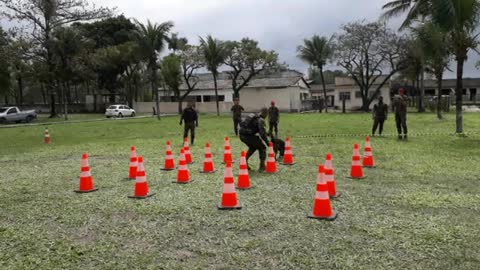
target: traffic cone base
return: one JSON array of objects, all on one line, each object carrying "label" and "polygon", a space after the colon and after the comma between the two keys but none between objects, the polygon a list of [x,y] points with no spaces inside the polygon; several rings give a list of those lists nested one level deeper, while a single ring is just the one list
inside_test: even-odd
[{"label": "traffic cone base", "polygon": [[237,210],[242,209],[242,207],[240,203],[239,202],[236,206],[230,207],[225,207],[221,205],[223,204],[220,204],[216,207],[220,210]]},{"label": "traffic cone base", "polygon": [[179,184],[183,185],[188,184],[194,181],[195,180],[189,180],[188,182],[174,181],[172,181],[172,183]]},{"label": "traffic cone base", "polygon": [[283,162],[280,164],[287,166],[292,166],[296,164],[296,162],[291,163],[287,163]]},{"label": "traffic cone base", "polygon": [[169,169],[165,168],[162,168],[159,170],[164,171],[172,171],[178,168],[176,167],[174,168]]},{"label": "traffic cone base", "polygon": [[82,191],[83,190],[76,190],[73,192],[78,193],[89,193],[94,192],[98,190],[98,188],[94,188],[94,189]]},{"label": "traffic cone base", "polygon": [[211,174],[216,173],[216,170],[210,171],[206,171],[208,172],[201,170],[200,169],[200,173],[207,174]]},{"label": "traffic cone base", "polygon": [[255,188],[253,187],[255,186],[245,187],[239,187],[237,184],[236,188],[239,190],[247,190]]},{"label": "traffic cone base", "polygon": [[363,179],[367,178],[367,176],[359,177],[346,176],[348,177],[346,178],[353,179]]},{"label": "traffic cone base", "polygon": [[128,198],[135,199],[145,199],[153,196],[157,193],[151,193],[145,196],[128,196]]},{"label": "traffic cone base", "polygon": [[306,216],[309,217],[307,218],[322,220],[333,221],[337,218],[337,214],[335,213],[332,214],[334,215],[327,217],[316,216],[312,213]]}]

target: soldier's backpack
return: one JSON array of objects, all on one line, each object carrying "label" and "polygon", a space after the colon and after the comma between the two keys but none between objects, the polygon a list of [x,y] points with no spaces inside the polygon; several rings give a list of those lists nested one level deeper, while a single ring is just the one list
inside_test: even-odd
[{"label": "soldier's backpack", "polygon": [[250,114],[240,123],[240,133],[248,135],[252,135],[257,133],[258,131],[258,120],[259,116],[256,114],[252,114],[254,113]]}]

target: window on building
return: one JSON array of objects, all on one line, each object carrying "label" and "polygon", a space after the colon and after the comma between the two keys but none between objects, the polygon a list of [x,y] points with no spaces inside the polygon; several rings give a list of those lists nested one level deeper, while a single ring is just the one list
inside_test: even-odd
[{"label": "window on building", "polygon": [[434,89],[425,89],[425,95],[430,96],[434,96],[436,92],[436,90]]},{"label": "window on building", "polygon": [[350,100],[351,99],[350,94],[350,92],[341,92],[339,93],[340,99],[341,100],[345,100],[343,99],[348,100]]},{"label": "window on building", "polygon": [[361,98],[361,92],[360,91],[356,91],[355,94],[355,98],[358,98],[356,99]]},{"label": "window on building", "polygon": [[[215,96],[213,95],[204,95],[203,98],[203,102],[215,102]],[[219,101],[225,101],[225,96],[223,95],[219,95],[218,97]]]},{"label": "window on building", "polygon": [[202,102],[202,96],[195,96],[196,100],[196,102]]}]

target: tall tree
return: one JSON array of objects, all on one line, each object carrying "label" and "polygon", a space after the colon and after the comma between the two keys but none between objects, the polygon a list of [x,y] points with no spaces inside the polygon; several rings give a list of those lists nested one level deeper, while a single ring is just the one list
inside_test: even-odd
[{"label": "tall tree", "polygon": [[159,24],[148,21],[147,24],[143,24],[137,21],[136,20],[137,28],[137,37],[140,47],[144,53],[148,68],[150,72],[150,80],[152,91],[156,98],[156,107],[157,119],[160,119],[160,106],[159,102],[158,79],[158,70],[159,66],[158,61],[158,54],[164,50],[168,39],[168,35],[173,27],[174,26],[173,22],[166,22]]},{"label": "tall tree", "polygon": [[456,132],[460,134],[464,133],[463,120],[463,113],[462,109],[463,101],[463,77],[464,63],[466,62],[468,53],[471,49],[475,49],[480,43],[478,39],[479,33],[476,33],[480,22],[480,2],[477,0],[431,0],[432,4],[432,21],[439,26],[445,31],[447,31],[450,38],[450,42],[452,47],[452,52],[455,57],[457,70],[456,93]]},{"label": "tall tree", "polygon": [[178,33],[172,33],[169,39],[168,40],[168,48],[173,51],[174,55],[178,50],[182,50],[184,46],[186,46],[188,43],[188,39],[184,37],[179,37]]},{"label": "tall tree", "polygon": [[56,116],[55,103],[55,81],[53,76],[55,67],[51,45],[52,32],[58,28],[65,25],[80,21],[87,21],[111,16],[113,10],[101,7],[99,8],[94,7],[90,8],[87,0],[0,0],[0,4],[2,4],[4,8],[1,13],[9,18],[32,24],[32,35],[39,45],[39,54],[44,60],[48,68],[47,89],[50,94],[51,104],[51,117]]},{"label": "tall tree", "polygon": [[8,60],[8,56],[9,52],[8,48],[10,41],[6,33],[0,25],[0,95],[4,96],[5,104],[8,104],[8,95],[11,83],[10,70],[10,64]]},{"label": "tall tree", "polygon": [[214,83],[215,96],[217,115],[218,116],[220,115],[218,94],[217,77],[218,79],[219,70],[218,72],[219,67],[223,65],[226,55],[226,51],[224,43],[217,39],[215,39],[210,35],[205,38],[207,39],[200,38],[200,45],[204,56],[206,67],[213,75]]},{"label": "tall tree", "polygon": [[[338,35],[335,41],[336,48],[334,58],[339,66],[343,67],[359,87],[362,100],[362,109],[367,112],[371,103],[379,94],[381,89],[390,79],[394,75],[401,70],[405,68],[406,42],[405,38],[398,36],[381,23],[372,23],[354,22],[346,25],[342,27],[343,32]],[[378,85],[371,96],[369,93],[373,85]]]},{"label": "tall tree", "polygon": [[327,101],[327,94],[325,81],[323,71],[324,67],[333,54],[333,48],[330,43],[330,40],[325,37],[321,37],[315,34],[311,39],[304,39],[304,44],[297,47],[298,57],[303,61],[308,63],[313,66],[317,67],[320,73],[324,95],[325,112],[328,112]]},{"label": "tall tree", "polygon": [[258,42],[248,38],[243,38],[240,42],[232,41],[225,42],[225,57],[224,64],[231,68],[227,72],[230,78],[235,98],[239,98],[240,92],[251,80],[253,78],[266,69],[271,69],[278,66],[278,55],[276,52],[263,50],[258,47]]},{"label": "tall tree", "polygon": [[385,20],[402,15],[402,14],[407,13],[406,17],[400,27],[400,30],[406,29],[408,27],[414,22],[420,18],[425,17],[430,13],[431,7],[431,0],[394,0],[387,3],[381,7],[386,11],[382,14],[381,18]]},{"label": "tall tree", "polygon": [[182,109],[182,100],[180,100],[181,93],[180,88],[182,82],[182,78],[181,61],[180,57],[173,53],[163,58],[161,65],[161,70],[162,80],[169,89],[169,90],[173,92],[178,102],[178,112],[181,113]]},{"label": "tall tree", "polygon": [[442,120],[442,98],[441,100],[442,92],[442,86],[443,74],[447,67],[450,60],[449,46],[445,46],[448,42],[448,37],[446,32],[436,25],[432,23],[426,23],[412,30],[416,37],[419,48],[422,50],[428,69],[435,77],[437,81],[437,117]]},{"label": "tall tree", "polygon": [[181,104],[190,93],[195,89],[199,79],[197,75],[197,71],[205,66],[205,61],[202,53],[200,47],[191,45],[187,45],[183,47],[180,53],[180,57],[181,65],[183,80],[187,88],[184,94],[179,96],[180,107],[181,109],[182,104]]}]

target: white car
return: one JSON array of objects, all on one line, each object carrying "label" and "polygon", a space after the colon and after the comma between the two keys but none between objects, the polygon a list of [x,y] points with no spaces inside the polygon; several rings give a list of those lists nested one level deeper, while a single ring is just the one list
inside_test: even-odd
[{"label": "white car", "polygon": [[114,117],[120,117],[129,116],[134,117],[135,115],[135,110],[134,110],[129,107],[125,105],[110,105],[106,110],[105,115],[107,118]]}]

